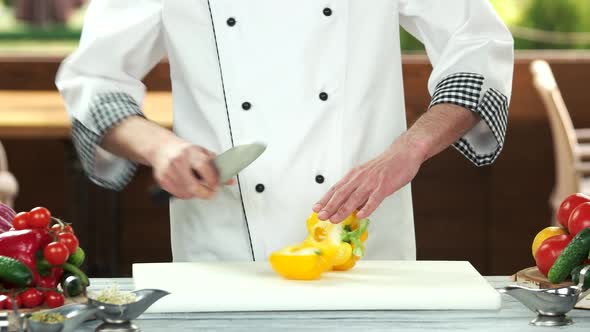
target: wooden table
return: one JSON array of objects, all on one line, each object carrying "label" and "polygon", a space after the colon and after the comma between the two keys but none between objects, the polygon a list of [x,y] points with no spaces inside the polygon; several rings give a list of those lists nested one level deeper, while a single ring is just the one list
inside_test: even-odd
[{"label": "wooden table", "polygon": [[[2,90],[0,94],[0,138],[39,139],[69,139],[71,123],[65,110],[63,99],[57,91],[12,91]],[[170,92],[148,92],[144,102],[144,112],[149,119],[167,128],[172,128],[172,97]]]},{"label": "wooden table", "polygon": [[[96,250],[100,250],[104,246],[112,246],[110,258],[107,263],[99,263],[88,267],[90,274],[109,275],[115,275],[119,257],[118,246],[112,247],[113,243],[106,243],[99,241],[88,231],[90,215],[88,200],[88,193],[91,185],[83,171],[70,138],[71,122],[65,109],[63,100],[58,91],[22,91],[0,90],[0,139],[39,140],[57,140],[63,142],[66,151],[65,170],[69,180],[65,183],[74,193],[74,201],[69,206],[70,214],[80,227],[76,231],[81,243],[96,242]],[[167,128],[172,128],[172,97],[170,92],[151,92],[146,95],[143,109],[147,118]],[[117,192],[108,193],[107,209],[111,217],[106,221],[95,226],[110,230],[114,234],[119,234],[121,225],[119,209],[119,196]]]},{"label": "wooden table", "polygon": [[[316,311],[304,312],[238,312],[147,314],[140,316],[136,323],[144,332],[153,331],[257,331],[415,331],[437,331],[522,332],[529,331],[533,332],[558,330],[562,331],[590,331],[590,310],[574,310],[568,314],[574,321],[574,325],[560,328],[541,328],[528,325],[528,323],[535,315],[523,305],[511,297],[502,295],[502,307],[500,311],[374,311],[320,312]],[[133,279],[91,279],[91,289],[99,290],[116,282],[122,290],[133,290]],[[496,289],[511,284],[510,278],[505,276],[485,277]],[[92,332],[99,322],[89,321],[79,328],[80,332]]]}]

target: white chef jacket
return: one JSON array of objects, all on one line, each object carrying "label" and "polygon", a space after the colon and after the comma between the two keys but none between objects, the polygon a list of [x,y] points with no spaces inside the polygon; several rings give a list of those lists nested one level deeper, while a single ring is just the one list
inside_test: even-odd
[{"label": "white chef jacket", "polygon": [[[62,63],[56,81],[73,123],[73,139],[86,172],[99,185],[118,190],[126,185],[136,168],[134,163],[109,153],[99,147],[101,138],[108,129],[130,115],[140,115],[145,89],[140,79],[165,56],[170,60],[175,132],[181,138],[219,153],[233,146],[254,141],[269,143],[265,153],[239,175],[239,185],[224,188],[213,200],[172,200],[170,204],[172,253],[175,261],[222,260],[265,260],[273,250],[304,240],[306,233],[305,221],[313,204],[351,169],[379,155],[406,129],[399,34],[400,25],[424,43],[433,68],[427,87],[433,98],[431,104],[450,103],[462,106],[480,115],[481,122],[453,146],[479,167],[493,162],[503,147],[513,68],[513,41],[510,33],[486,0],[285,0],[95,0],[90,3],[79,48]],[[370,236],[366,246],[366,259],[416,259],[411,193],[409,185],[386,199],[371,217]]]}]

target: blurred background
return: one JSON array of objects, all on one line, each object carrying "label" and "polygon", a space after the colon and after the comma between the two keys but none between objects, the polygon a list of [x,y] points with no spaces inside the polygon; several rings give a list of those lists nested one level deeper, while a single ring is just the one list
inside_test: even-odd
[{"label": "blurred background", "polygon": [[[506,145],[500,157],[492,167],[475,168],[456,152],[449,149],[426,163],[413,183],[418,259],[449,260],[468,260],[484,275],[507,275],[535,264],[530,249],[534,237],[541,229],[554,223],[554,202],[563,197],[563,192],[584,191],[585,171],[562,164],[585,165],[585,155],[579,154],[569,159],[558,158],[560,151],[583,150],[587,145],[567,146],[557,138],[560,125],[547,114],[553,109],[534,82],[531,63],[536,60],[547,60],[565,102],[562,106],[578,134],[590,127],[588,83],[590,76],[590,0],[490,0],[515,36],[517,52],[514,83]],[[73,225],[88,256],[87,268],[91,276],[129,276],[133,262],[167,261],[171,260],[167,207],[155,205],[147,193],[153,182],[149,169],[142,168],[128,188],[119,193],[104,190],[89,182],[82,173],[69,139],[69,123],[53,82],[56,71],[63,58],[77,46],[87,3],[83,0],[1,0],[0,5],[0,140],[5,148],[8,164],[0,162],[0,167],[8,168],[18,182],[18,191],[10,190],[17,211],[43,206]],[[431,68],[420,43],[402,31],[403,63],[408,119],[410,123],[423,113],[430,100],[426,85]],[[157,105],[146,102],[163,124],[169,124],[171,105],[167,62],[162,60],[144,80]],[[565,178],[569,179],[568,186],[562,185]]]}]

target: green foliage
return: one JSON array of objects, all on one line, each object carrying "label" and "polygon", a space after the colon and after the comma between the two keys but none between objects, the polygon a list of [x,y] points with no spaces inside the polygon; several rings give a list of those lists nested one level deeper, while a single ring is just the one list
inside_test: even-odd
[{"label": "green foliage", "polygon": [[[590,32],[590,1],[586,0],[536,0],[530,2],[524,11],[523,15],[517,24],[521,26],[547,31],[568,32]],[[517,38],[516,43],[517,48],[537,49],[556,48],[588,48],[590,45],[584,45],[553,44],[541,42],[530,41]]]},{"label": "green foliage", "polygon": [[[590,36],[590,0],[489,0],[505,23],[509,26],[519,26],[536,29],[544,31],[567,32],[587,32]],[[558,44],[526,40],[515,36],[515,45],[516,49],[590,49],[590,44]],[[401,36],[402,49],[406,51],[410,51],[423,49],[420,43],[403,30]]]}]

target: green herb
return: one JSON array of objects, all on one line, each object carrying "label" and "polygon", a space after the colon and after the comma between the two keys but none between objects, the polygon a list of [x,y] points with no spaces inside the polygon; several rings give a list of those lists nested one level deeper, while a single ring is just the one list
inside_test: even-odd
[{"label": "green herb", "polygon": [[30,319],[37,322],[53,324],[65,322],[65,317],[61,314],[57,313],[43,312],[36,312],[31,315]]},{"label": "green herb", "polygon": [[118,287],[116,285],[102,290],[98,294],[95,298],[97,301],[109,304],[113,304],[120,305],[136,302],[137,298],[136,299],[136,294],[129,292],[123,292],[119,291]]}]

